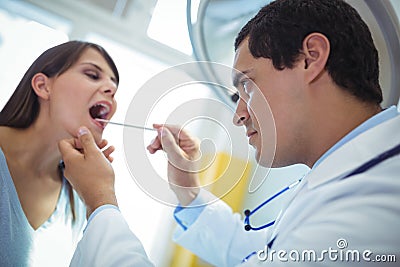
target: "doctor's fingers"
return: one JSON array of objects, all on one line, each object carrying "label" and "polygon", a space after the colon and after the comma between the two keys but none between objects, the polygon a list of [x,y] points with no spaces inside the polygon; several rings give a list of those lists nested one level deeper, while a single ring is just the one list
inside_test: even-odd
[{"label": "doctor's fingers", "polygon": [[99,148],[102,149],[108,145],[108,141],[106,139],[102,139],[98,145]]},{"label": "doctor's fingers", "polygon": [[161,142],[159,136],[156,136],[147,147],[147,150],[152,154],[154,154],[156,151],[161,150],[162,150]]},{"label": "doctor's fingers", "polygon": [[161,139],[161,133],[163,125],[161,124],[153,124],[153,126],[157,131],[157,135],[150,143],[147,147],[147,150],[152,154],[153,154],[159,150],[163,150]]},{"label": "doctor's fingers", "polygon": [[[160,150],[164,150],[168,155],[168,152],[171,152],[170,146],[174,146],[176,150],[177,148],[179,151],[179,147],[178,147],[175,139],[171,132],[167,129],[164,130],[162,127],[156,127],[162,125],[156,125],[153,127],[157,129],[157,135],[148,146],[147,148],[151,154],[153,154],[157,151]],[[167,137],[162,135],[167,135]]]},{"label": "doctor's fingers", "polygon": [[156,128],[159,132],[166,128],[167,129],[168,129],[173,136],[177,144],[186,152],[193,150],[195,150],[199,148],[200,140],[196,137],[190,134],[189,132],[178,125],[164,124],[153,124],[154,128]]},{"label": "doctor's fingers", "polygon": [[149,152],[149,153],[153,154],[159,150],[163,150],[163,148],[161,142],[161,127],[164,125],[160,124],[153,124],[153,126],[157,131],[157,135],[150,143],[147,147],[147,149]]},{"label": "doctor's fingers", "polygon": [[115,151],[115,147],[113,146],[111,146],[102,151],[105,157],[112,163],[114,159],[115,158],[111,157],[111,154]]},{"label": "doctor's fingers", "polygon": [[88,128],[84,127],[80,127],[78,131],[78,139],[82,147],[85,157],[92,156],[97,156],[97,155],[102,152],[95,142],[93,135],[91,133]]},{"label": "doctor's fingers", "polygon": [[61,154],[63,159],[73,157],[83,157],[79,150],[76,146],[75,140],[72,138],[70,139],[64,139],[59,141],[58,144],[59,150]]},{"label": "doctor's fingers", "polygon": [[176,143],[182,150],[186,155],[186,158],[192,160],[197,160],[200,155],[200,140],[196,137],[192,135],[187,131],[183,129],[182,129],[178,126],[173,126],[167,125],[166,127],[162,127],[167,129],[172,133],[175,138]]},{"label": "doctor's fingers", "polygon": [[162,148],[167,154],[169,160],[171,160],[175,162],[179,161],[185,158],[188,159],[188,155],[180,148],[175,139],[175,138],[168,128],[165,127],[161,129],[158,129],[158,138],[161,140]]},{"label": "doctor's fingers", "polygon": [[[187,131],[183,129],[179,125],[159,124],[153,124],[153,128],[157,129],[158,134],[147,147],[148,151],[152,154],[159,150],[164,150],[166,153],[164,146],[167,146],[167,149],[171,147],[173,141],[178,147],[173,146],[175,153],[186,154],[186,157],[190,159],[196,159],[200,154],[199,150],[200,144],[199,139],[193,136]],[[172,137],[166,139],[162,137],[163,131],[169,132],[164,136]]]},{"label": "doctor's fingers", "polygon": [[[65,164],[69,162],[73,162],[83,160],[89,156],[94,155],[101,154],[102,152],[97,146],[92,135],[86,127],[80,127],[78,134],[78,139],[64,139],[58,142],[58,146],[63,159]],[[112,146],[105,150],[104,156],[109,157],[114,150]]]},{"label": "doctor's fingers", "polygon": [[[102,139],[97,145],[99,149],[102,149],[108,145],[108,141],[106,139]],[[75,146],[77,149],[81,149],[83,148],[81,143],[79,139],[77,138],[75,138]]]},{"label": "doctor's fingers", "polygon": [[105,157],[111,162],[113,161],[113,159],[110,155],[115,151],[115,147],[113,146],[112,145],[106,148],[107,144],[108,146],[108,141],[106,139],[102,139],[98,145],[99,149],[101,149]]},{"label": "doctor's fingers", "polygon": [[195,137],[191,136],[191,134],[181,126],[177,125],[167,124],[153,124],[153,127],[157,129],[158,130],[162,130],[163,128],[167,128],[171,133],[174,137],[176,139],[177,143],[182,140],[186,140],[195,139]]},{"label": "doctor's fingers", "polygon": [[66,177],[70,177],[70,166],[75,164],[75,162],[84,160],[84,156],[75,146],[75,140],[73,139],[65,139],[58,142],[59,151],[60,151],[65,167],[64,172],[64,176]]}]

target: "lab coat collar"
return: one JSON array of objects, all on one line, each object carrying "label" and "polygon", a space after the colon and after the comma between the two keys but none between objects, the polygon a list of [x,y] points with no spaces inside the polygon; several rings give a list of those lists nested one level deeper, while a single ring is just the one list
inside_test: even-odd
[{"label": "lab coat collar", "polygon": [[312,189],[331,180],[343,178],[352,171],[364,163],[372,159],[378,155],[392,148],[400,143],[400,139],[398,133],[400,133],[400,115],[397,115],[395,118],[388,120],[361,134],[342,146],[330,155],[304,178],[307,180],[308,188]]}]

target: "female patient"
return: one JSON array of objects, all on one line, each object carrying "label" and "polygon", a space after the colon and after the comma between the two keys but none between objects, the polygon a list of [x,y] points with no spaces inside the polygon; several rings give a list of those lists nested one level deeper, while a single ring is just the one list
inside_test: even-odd
[{"label": "female patient", "polygon": [[[102,150],[107,144],[102,138],[102,133],[105,125],[95,120],[97,118],[110,119],[115,112],[116,104],[114,97],[119,81],[118,71],[112,59],[103,48],[95,44],[77,41],[71,41],[48,49],[33,63],[23,77],[15,91],[1,112],[0,119],[0,266],[68,266],[71,257],[86,220],[86,216],[83,204],[62,175],[61,157],[57,144],[60,139],[75,137],[78,129],[82,124],[88,127],[93,134],[98,145]],[[113,147],[109,147],[102,152],[110,159]]]}]

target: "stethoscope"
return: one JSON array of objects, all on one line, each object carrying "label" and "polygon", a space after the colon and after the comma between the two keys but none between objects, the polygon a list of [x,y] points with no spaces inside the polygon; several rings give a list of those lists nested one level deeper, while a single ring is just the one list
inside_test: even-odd
[{"label": "stethoscope", "polygon": [[[244,222],[245,225],[244,228],[247,231],[253,230],[254,231],[262,230],[271,226],[276,222],[272,221],[259,227],[255,227],[251,226],[250,221],[250,216],[252,215],[264,206],[280,195],[297,185],[302,179],[302,178],[284,188],[269,198],[259,205],[253,210],[246,209],[244,212],[245,217]],[[387,159],[400,154],[400,144],[388,150],[379,155],[365,163],[360,166],[342,178],[345,179],[351,176],[362,173],[366,171]]]},{"label": "stethoscope", "polygon": [[251,211],[247,208],[244,212],[245,217],[244,222],[245,225],[244,228],[247,231],[253,230],[254,231],[263,230],[261,229],[267,228],[271,226],[275,223],[275,220],[263,225],[259,227],[255,227],[251,226],[250,221],[250,216],[252,215],[264,206],[280,195],[297,185],[302,179],[303,177],[289,185],[278,192],[269,198],[259,205],[253,210]]}]

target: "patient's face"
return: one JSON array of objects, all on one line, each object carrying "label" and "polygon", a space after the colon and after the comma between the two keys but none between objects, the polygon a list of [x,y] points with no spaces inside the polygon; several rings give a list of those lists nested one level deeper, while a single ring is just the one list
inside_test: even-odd
[{"label": "patient's face", "polygon": [[50,119],[52,123],[68,136],[75,136],[80,126],[86,126],[93,134],[97,143],[101,140],[105,124],[95,120],[96,118],[109,119],[112,117],[116,110],[117,103],[114,97],[117,89],[116,79],[112,70],[109,66],[107,62],[99,52],[93,48],[89,48],[83,52],[77,62],[70,67],[67,71],[56,77],[50,78],[50,99],[49,101]]}]

